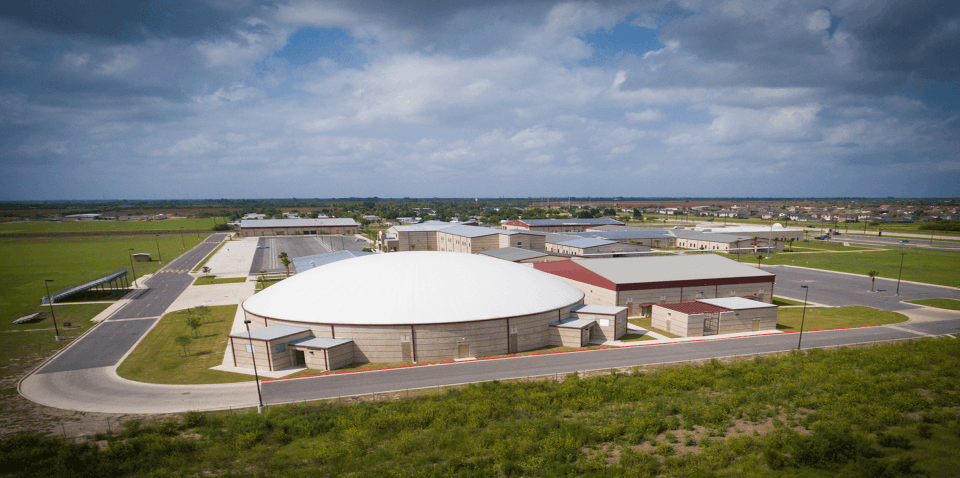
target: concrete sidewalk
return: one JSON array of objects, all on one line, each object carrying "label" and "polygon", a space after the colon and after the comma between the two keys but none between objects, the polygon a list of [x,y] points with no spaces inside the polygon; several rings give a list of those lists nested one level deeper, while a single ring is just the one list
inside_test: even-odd
[{"label": "concrete sidewalk", "polygon": [[247,277],[251,267],[259,238],[255,237],[237,238],[225,242],[215,254],[206,262],[205,266],[211,268],[211,273],[219,277]]}]

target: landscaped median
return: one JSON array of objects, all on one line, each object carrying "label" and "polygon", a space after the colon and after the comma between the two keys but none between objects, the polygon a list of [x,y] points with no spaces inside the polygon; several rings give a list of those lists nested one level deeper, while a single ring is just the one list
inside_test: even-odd
[{"label": "landscaped median", "polygon": [[[126,379],[148,383],[171,384],[208,384],[252,381],[254,376],[214,370],[210,368],[221,365],[238,305],[208,307],[206,315],[198,308],[177,311],[165,315],[118,368],[117,374]],[[188,324],[190,317],[200,317],[202,324],[195,332]],[[177,339],[184,336],[189,338],[189,343],[184,340],[184,345],[179,345]]]},{"label": "landscaped median", "polygon": [[952,299],[941,298],[939,299],[926,299],[907,301],[909,303],[931,307],[950,310],[956,310],[960,311],[960,301]]},{"label": "landscaped median", "polygon": [[218,284],[237,283],[241,283],[246,282],[247,278],[245,277],[226,278],[222,278],[214,276],[203,276],[198,278],[194,281],[193,285],[197,286],[202,285],[213,285]]},{"label": "landscaped median", "polygon": [[778,312],[777,326],[778,330],[789,332],[799,331],[802,320],[804,331],[847,328],[902,323],[910,319],[905,315],[893,312],[861,306],[848,306],[844,307],[806,307],[805,314],[803,308],[794,307],[785,309],[781,308]]}]

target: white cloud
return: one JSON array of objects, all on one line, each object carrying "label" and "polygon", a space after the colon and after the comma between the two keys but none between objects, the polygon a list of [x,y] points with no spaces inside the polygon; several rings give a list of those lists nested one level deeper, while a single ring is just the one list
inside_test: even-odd
[{"label": "white cloud", "polygon": [[807,29],[814,31],[819,31],[829,29],[831,22],[831,17],[830,12],[824,9],[820,9],[813,12],[808,18]]},{"label": "white cloud", "polygon": [[625,113],[624,118],[628,121],[633,123],[660,120],[663,116],[660,111],[653,109],[647,109],[642,111]]}]

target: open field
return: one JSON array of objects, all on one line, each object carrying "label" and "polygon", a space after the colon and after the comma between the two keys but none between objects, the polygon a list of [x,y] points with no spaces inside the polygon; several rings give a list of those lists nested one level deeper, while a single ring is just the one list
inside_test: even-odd
[{"label": "open field", "polygon": [[266,413],[191,413],[149,422],[128,422],[120,433],[99,435],[102,446],[72,443],[36,435],[9,437],[0,442],[0,462],[24,476],[132,475],[335,476],[783,476],[954,476],[960,461],[960,396],[956,392],[960,353],[954,339],[924,339],[897,344],[790,353],[754,359],[675,366],[583,378],[573,374],[557,383],[550,381],[492,382],[446,389],[443,393],[404,399],[402,393],[376,401],[354,400],[269,407]]},{"label": "open field", "polygon": [[[45,296],[44,279],[53,279],[50,289],[51,294],[64,287],[79,285],[119,269],[130,267],[129,249],[133,248],[135,252],[148,252],[156,259],[158,241],[164,264],[185,252],[179,235],[162,235],[158,237],[150,235],[111,236],[83,236],[32,238],[0,238],[0,282],[5,286],[0,289],[0,330],[5,330],[11,321],[39,310],[41,297]],[[149,262],[134,262],[137,277],[157,271],[161,266],[157,261]],[[199,243],[195,234],[182,238],[187,250]],[[211,233],[203,232],[199,237],[206,238]]]},{"label": "open field", "polygon": [[960,301],[945,298],[943,299],[926,299],[907,301],[910,303],[951,310],[960,310]]},{"label": "open field", "polygon": [[[252,376],[208,369],[211,367],[221,365],[237,306],[211,306],[204,324],[198,329],[199,338],[195,338],[194,332],[186,324],[187,316],[196,315],[197,309],[176,311],[165,315],[118,368],[117,372],[121,377],[136,381],[150,383],[173,384],[227,383],[253,380]],[[177,336],[186,335],[191,338],[191,343],[187,348],[188,355],[184,356],[184,351],[175,341]]]},{"label": "open field", "polygon": [[794,252],[803,252],[823,250],[830,251],[857,251],[875,249],[882,249],[882,246],[875,247],[859,246],[845,246],[841,244],[812,240],[805,241],[792,243],[792,247],[788,245],[788,248],[792,248]]},{"label": "open field", "polygon": [[777,329],[785,331],[799,331],[802,319],[804,330],[819,330],[900,323],[909,320],[907,316],[897,313],[860,306],[848,306],[832,308],[806,307],[805,318],[803,318],[803,308],[779,309],[777,320]]},{"label": "open field", "polygon": [[[791,265],[864,275],[872,269],[880,272],[879,277],[896,279],[900,268],[901,256],[896,250],[874,252],[801,254],[797,253],[778,253],[762,261],[762,265]],[[910,249],[904,257],[902,277],[903,280],[956,287],[960,287],[960,253],[944,251]],[[750,262],[756,263],[755,254]]]},{"label": "open field", "polygon": [[184,237],[192,234],[195,238],[198,230],[201,235],[210,232],[216,223],[224,224],[225,218],[204,218],[202,219],[173,219],[154,221],[92,221],[70,222],[11,222],[0,224],[0,236],[7,234],[48,234],[53,235],[60,234],[128,231],[134,233],[142,231],[166,231],[179,234],[182,227]]}]

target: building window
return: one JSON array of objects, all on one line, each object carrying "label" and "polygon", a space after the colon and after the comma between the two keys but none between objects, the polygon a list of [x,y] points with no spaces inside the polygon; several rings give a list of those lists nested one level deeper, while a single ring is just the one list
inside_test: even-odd
[{"label": "building window", "polygon": [[245,344],[246,352],[251,354],[255,353],[255,348],[253,344]]},{"label": "building window", "polygon": [[288,344],[282,343],[276,345],[276,351],[277,353],[281,353],[286,351],[286,345]]}]

